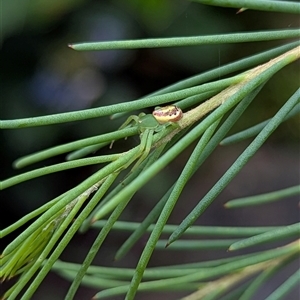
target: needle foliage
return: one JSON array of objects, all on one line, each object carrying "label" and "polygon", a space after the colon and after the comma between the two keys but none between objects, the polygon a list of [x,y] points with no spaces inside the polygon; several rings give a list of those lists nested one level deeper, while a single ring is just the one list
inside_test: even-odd
[{"label": "needle foliage", "polygon": [[[300,58],[299,28],[282,29],[188,37],[84,43],[68,45],[75,51],[101,51],[115,49],[130,49],[192,46],[233,43],[242,43],[281,40],[281,45],[194,76],[135,100],[84,110],[51,115],[1,121],[1,130],[17,130],[21,128],[43,126],[109,116],[118,117],[151,107],[173,104],[184,110],[183,116],[175,126],[159,124],[154,129],[137,117],[125,128],[60,145],[20,158],[13,164],[15,168],[20,169],[62,154],[67,154],[67,161],[31,170],[1,181],[1,191],[26,181],[52,173],[94,165],[96,171],[80,183],[31,212],[1,231],[1,238],[10,235],[22,227],[22,231],[3,251],[1,257],[1,276],[4,281],[17,277],[15,284],[2,295],[3,299],[31,299],[49,272],[55,272],[72,283],[64,299],[72,300],[81,284],[100,290],[92,299],[100,299],[122,295],[128,300],[133,300],[137,293],[144,291],[184,291],[188,296],[182,299],[253,299],[262,286],[288,265],[297,262],[299,251],[299,223],[272,226],[254,227],[198,226],[194,224],[283,122],[300,113],[300,87],[288,97],[281,100],[282,105],[272,117],[258,124],[229,136],[228,132],[232,129],[264,86],[275,74]],[[217,147],[238,143],[243,140],[248,142],[245,148],[215,184],[179,224],[169,224],[168,220],[188,182]],[[170,164],[188,147],[193,149],[178,177],[140,224],[119,220],[125,208],[138,191]],[[146,243],[135,268],[117,268],[93,265],[93,260],[109,233],[114,230],[131,232],[130,236],[115,254],[115,259],[119,260],[126,256],[141,238],[147,236]],[[229,251],[233,254],[242,249],[248,249],[247,254],[237,254],[220,259],[168,266],[149,268],[148,264],[154,251],[194,251],[200,249]],[[300,14],[300,3],[285,1],[197,1],[201,3],[231,7],[283,13]],[[60,256],[76,233],[95,229],[98,233],[82,264],[59,260]],[[300,189],[299,185],[269,193],[231,200],[226,203],[227,208],[245,208],[274,202],[299,194]],[[117,153],[112,147],[113,154],[86,156],[118,140],[135,135],[141,142],[136,146]],[[284,299],[292,289],[299,285],[300,273],[296,271],[272,292],[267,299]],[[261,244],[268,245],[262,250],[252,251],[253,247]],[[281,242],[280,247],[273,246],[272,242]],[[162,234],[169,239],[161,239]],[[256,111],[261,107],[257,104]]]}]

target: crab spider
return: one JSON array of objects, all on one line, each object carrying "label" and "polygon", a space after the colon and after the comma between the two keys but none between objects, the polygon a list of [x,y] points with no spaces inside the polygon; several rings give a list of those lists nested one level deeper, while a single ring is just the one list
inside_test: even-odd
[{"label": "crab spider", "polygon": [[182,118],[183,114],[181,109],[174,105],[170,105],[165,107],[156,107],[152,114],[140,113],[138,116],[134,115],[130,116],[122,125],[119,129],[122,129],[128,126],[137,126],[140,132],[140,140],[141,138],[140,148],[138,153],[134,160],[139,157],[139,159],[134,166],[132,170],[136,169],[140,164],[148,155],[151,149],[153,142],[154,133],[159,132],[167,126],[171,124],[177,126],[177,122]]}]

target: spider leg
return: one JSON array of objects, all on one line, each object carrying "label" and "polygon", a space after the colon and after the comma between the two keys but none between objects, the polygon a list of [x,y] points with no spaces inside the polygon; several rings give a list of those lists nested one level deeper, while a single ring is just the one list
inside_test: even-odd
[{"label": "spider leg", "polygon": [[153,135],[154,131],[149,129],[147,129],[139,136],[141,137],[141,141],[137,153],[118,170],[119,171],[126,169],[136,160],[138,159],[138,160],[134,165],[131,170],[126,176],[125,178],[131,173],[139,167],[139,166],[147,156],[150,152],[153,140]]},{"label": "spider leg", "polygon": [[138,156],[140,156],[140,157],[133,167],[131,171],[131,172],[135,170],[144,160],[148,155],[151,149],[153,138],[154,130],[147,129],[142,133],[140,146],[140,150]]},{"label": "spider leg", "polygon": [[139,120],[139,117],[135,115],[130,115],[132,116],[129,116],[125,122],[120,126],[119,130],[122,129],[123,129],[132,123],[133,120],[135,124],[138,124]]},{"label": "spider leg", "polygon": [[[134,121],[137,125],[139,121],[139,117],[134,115],[132,115],[127,118],[127,120],[117,129],[119,130],[123,129],[127,127],[131,127],[132,125],[132,121]],[[114,139],[110,144],[109,149],[112,149],[113,145],[115,141]]]}]

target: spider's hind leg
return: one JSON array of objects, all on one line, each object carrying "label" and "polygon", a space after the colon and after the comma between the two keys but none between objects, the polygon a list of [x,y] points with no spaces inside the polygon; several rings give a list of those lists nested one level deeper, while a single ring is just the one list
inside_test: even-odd
[{"label": "spider's hind leg", "polygon": [[139,155],[140,157],[133,167],[131,171],[131,172],[135,170],[145,159],[148,155],[150,151],[152,146],[154,130],[146,129],[141,135],[141,139]]}]

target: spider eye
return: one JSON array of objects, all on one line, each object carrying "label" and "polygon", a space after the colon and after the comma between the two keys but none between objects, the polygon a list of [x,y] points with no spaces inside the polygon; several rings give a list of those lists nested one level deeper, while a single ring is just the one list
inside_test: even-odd
[{"label": "spider eye", "polygon": [[170,106],[160,107],[155,109],[152,114],[157,121],[161,124],[163,124],[169,122],[174,122],[178,121],[182,118],[183,114],[182,110],[176,106],[174,105],[168,105]]}]

